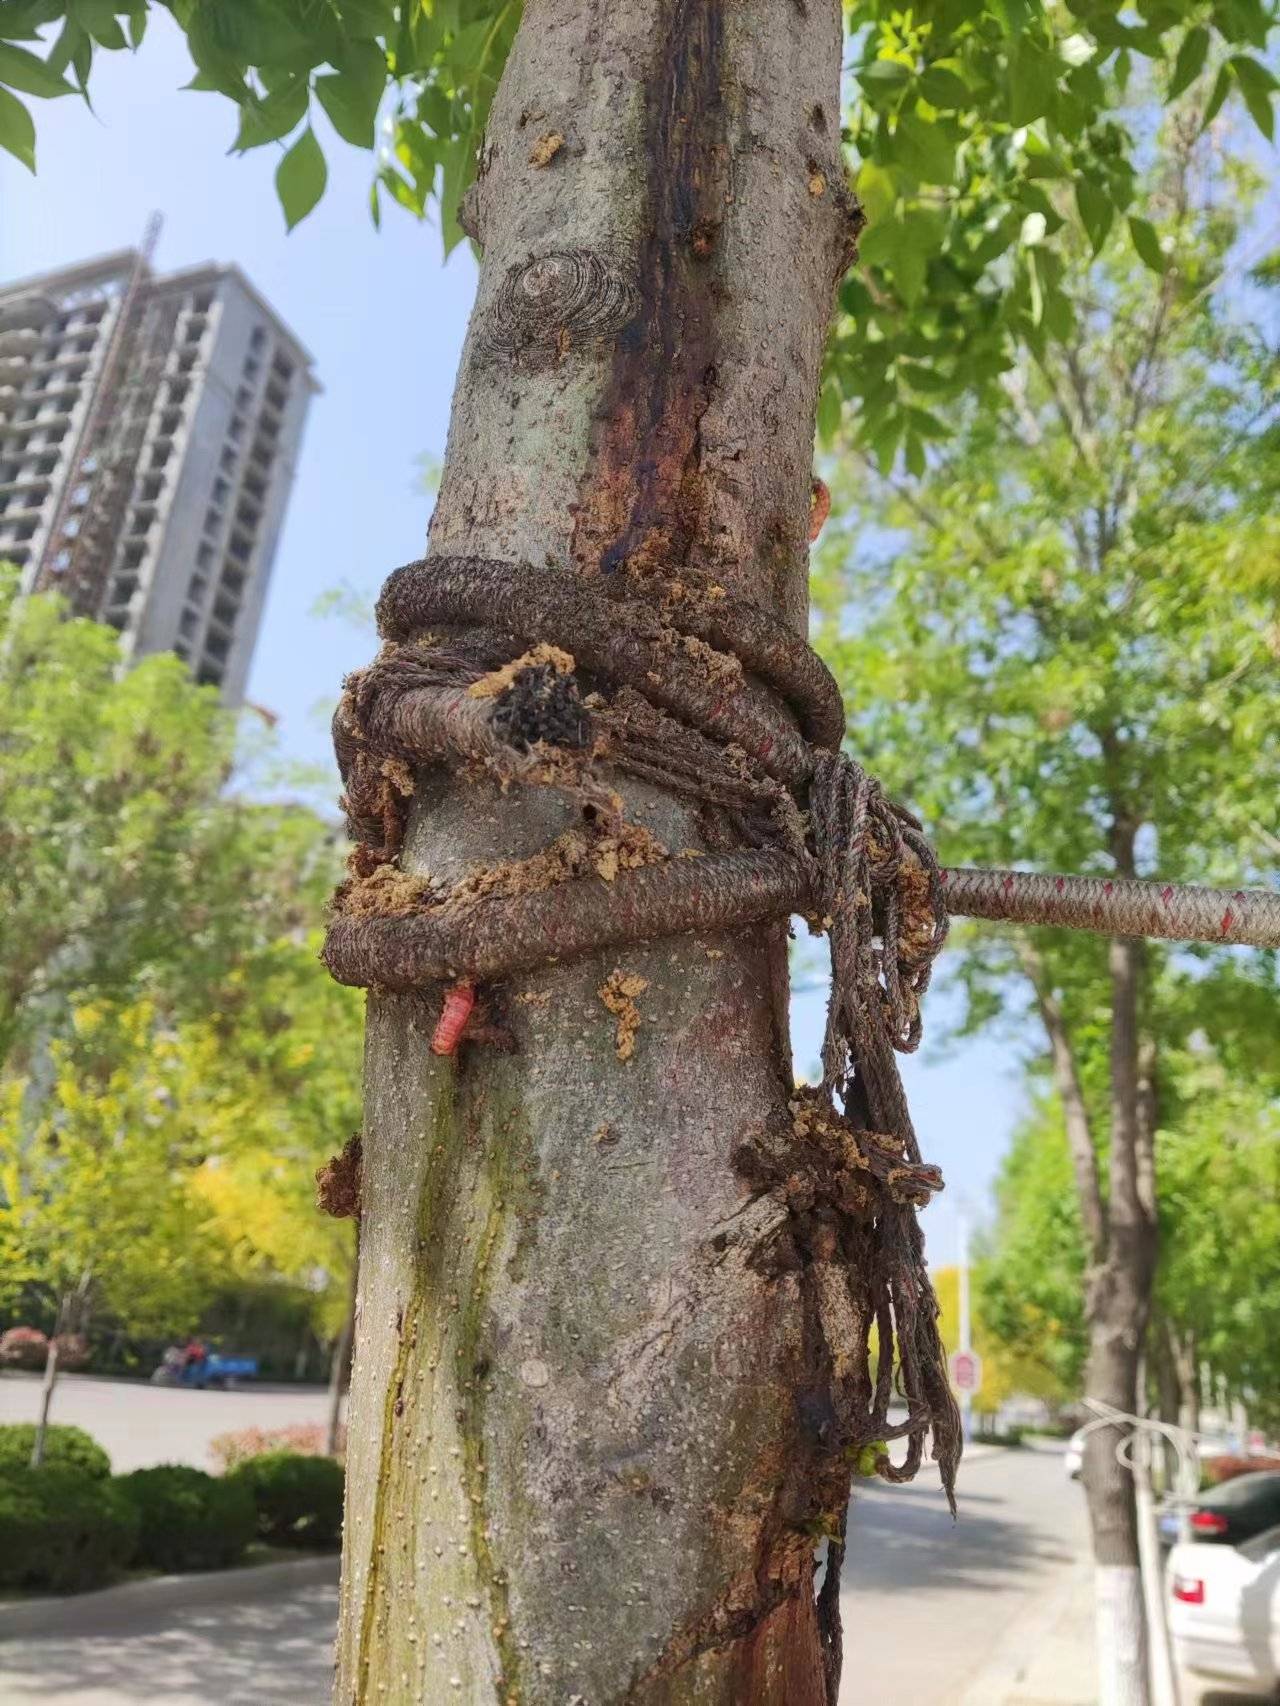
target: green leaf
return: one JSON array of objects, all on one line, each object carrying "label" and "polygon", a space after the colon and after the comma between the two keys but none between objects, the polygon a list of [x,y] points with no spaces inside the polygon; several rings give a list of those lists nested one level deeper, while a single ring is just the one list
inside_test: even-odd
[{"label": "green leaf", "polygon": [[817,428],[819,437],[824,446],[831,446],[839,431],[842,415],[842,399],[839,384],[830,377],[823,385],[819,398],[817,410]]},{"label": "green leaf", "polygon": [[34,172],[35,168],[35,129],[33,120],[24,105],[7,89],[0,85],[0,145]]},{"label": "green leaf", "polygon": [[122,50],[127,47],[126,39],[117,18],[115,0],[70,0],[69,13],[95,40],[108,49]]},{"label": "green leaf", "polygon": [[296,142],[281,159],[275,175],[277,193],[286,217],[287,228],[291,230],[314,209],[324,191],[327,180],[327,168],[322,150],[309,125]]},{"label": "green leaf", "polygon": [[856,194],[870,222],[874,223],[890,214],[897,200],[898,190],[892,170],[867,160],[860,168],[856,182]]},{"label": "green leaf", "polygon": [[83,30],[74,20],[68,17],[65,22],[48,56],[46,63],[49,69],[56,74],[62,75],[71,63],[76,49],[85,38]]},{"label": "green leaf", "polygon": [[92,66],[94,47],[93,39],[82,31],[80,37],[72,53],[72,67],[80,90],[88,102],[87,86]]},{"label": "green leaf", "polygon": [[868,433],[871,448],[881,474],[887,475],[892,469],[898,447],[904,428],[903,416],[895,411],[887,417],[883,423]]},{"label": "green leaf", "polygon": [[909,432],[906,437],[904,447],[904,459],[908,471],[914,478],[920,478],[926,471],[926,458],[923,443],[913,432]]},{"label": "green leaf", "polygon": [[0,83],[27,94],[47,98],[76,93],[74,87],[42,60],[28,50],[0,41]]},{"label": "green leaf", "polygon": [[381,50],[372,43],[360,42],[352,45],[339,71],[319,76],[315,83],[316,94],[334,127],[343,139],[359,147],[370,148],[374,145],[376,116],[386,83],[387,65]]},{"label": "green leaf", "polygon": [[1229,95],[1234,81],[1230,64],[1224,64],[1220,69],[1202,118],[1202,132],[1215,119]]},{"label": "green leaf", "polygon": [[451,139],[442,151],[442,168],[440,193],[441,227],[445,258],[462,241],[465,234],[457,219],[462,196],[470,180],[474,163],[473,140],[470,133]]},{"label": "green leaf", "polygon": [[858,79],[871,103],[877,106],[890,106],[910,81],[913,74],[909,67],[895,60],[881,59],[873,62],[858,73]]},{"label": "green leaf", "polygon": [[1059,63],[1032,40],[1024,36],[1016,43],[1009,62],[1008,103],[1008,120],[1015,127],[1024,126],[1045,115],[1051,106],[1056,88]]},{"label": "green leaf", "polygon": [[919,81],[920,92],[931,105],[943,111],[963,111],[975,106],[975,94],[956,72],[944,66],[936,65],[925,70]]},{"label": "green leaf", "polygon": [[1115,209],[1110,197],[1096,180],[1081,176],[1075,186],[1076,202],[1082,225],[1095,255],[1100,251],[1113,223]]},{"label": "green leaf", "polygon": [[436,136],[445,138],[452,134],[456,128],[453,104],[437,85],[431,83],[421,91],[418,101],[418,116],[429,125]]},{"label": "green leaf", "polygon": [[395,0],[338,0],[338,8],[344,28],[353,36],[372,38],[384,36],[394,27],[396,10]]},{"label": "green leaf", "polygon": [[1129,230],[1134,247],[1140,258],[1151,270],[1162,274],[1167,270],[1168,261],[1154,227],[1148,220],[1131,215],[1128,220]]},{"label": "green leaf", "polygon": [[1264,94],[1273,93],[1280,84],[1272,73],[1261,63],[1246,55],[1232,56],[1230,63],[1238,81],[1243,89],[1253,88]]},{"label": "green leaf", "polygon": [[956,143],[950,131],[938,123],[928,121],[917,113],[904,113],[899,118],[894,138],[895,151],[906,169],[926,183],[949,184],[954,179]]},{"label": "green leaf", "polygon": [[145,35],[147,24],[147,9],[145,0],[141,0],[131,7],[128,18],[128,29],[130,44],[135,51],[139,48]]},{"label": "green leaf", "polygon": [[1184,37],[1178,51],[1172,76],[1167,91],[1167,98],[1172,100],[1185,91],[1204,69],[1210,45],[1210,31],[1205,25],[1197,25],[1190,29]]},{"label": "green leaf", "polygon": [[240,124],[232,151],[242,153],[280,139],[289,134],[305,116],[308,108],[308,82],[305,75],[298,75],[293,81],[282,86],[266,97],[242,106]]},{"label": "green leaf", "polygon": [[1272,140],[1274,133],[1274,112],[1271,94],[1264,94],[1253,88],[1242,85],[1241,93],[1246,107],[1258,128],[1267,139]]},{"label": "green leaf", "polygon": [[1263,65],[1247,56],[1234,56],[1230,62],[1246,106],[1259,130],[1270,140],[1274,132],[1273,94],[1277,85],[1274,77]]},{"label": "green leaf", "polygon": [[424,211],[424,196],[389,166],[380,171],[378,180],[389,192],[397,202],[416,217],[421,218]]}]

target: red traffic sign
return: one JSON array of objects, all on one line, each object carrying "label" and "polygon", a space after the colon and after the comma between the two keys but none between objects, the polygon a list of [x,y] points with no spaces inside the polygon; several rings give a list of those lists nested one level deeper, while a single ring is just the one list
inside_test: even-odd
[{"label": "red traffic sign", "polygon": [[949,1367],[951,1382],[957,1392],[969,1394],[975,1393],[981,1388],[982,1374],[982,1362],[977,1353],[970,1351],[957,1351],[952,1353],[949,1359]]}]

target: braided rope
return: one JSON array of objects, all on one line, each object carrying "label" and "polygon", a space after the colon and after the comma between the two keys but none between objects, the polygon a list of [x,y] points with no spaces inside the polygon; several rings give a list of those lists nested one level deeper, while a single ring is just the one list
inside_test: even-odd
[{"label": "braided rope", "polygon": [[1040,874],[1000,870],[958,868],[942,870],[947,908],[951,914],[1017,923],[1061,926],[1110,934],[1272,948],[1280,947],[1280,893],[1254,890],[1230,890],[1150,881]]},{"label": "braided rope", "polygon": [[[372,665],[348,679],[333,725],[355,852],[328,931],[323,958],[339,982],[406,992],[436,982],[471,985],[612,947],[805,916],[829,937],[832,973],[820,1088],[792,1103],[792,1154],[808,1166],[806,1194],[828,1202],[842,1231],[844,1305],[833,1306],[833,1322],[854,1321],[852,1343],[832,1344],[833,1378],[842,1391],[842,1446],[854,1452],[874,1440],[907,1439],[903,1463],[878,1455],[877,1473],[905,1481],[917,1472],[928,1433],[950,1498],[962,1442],[915,1211],[943,1181],[921,1158],[895,1057],[921,1041],[920,1001],[953,914],[1192,940],[1280,946],[1280,896],[1099,879],[940,868],[919,824],[840,748],[844,717],[838,687],[815,652],[770,612],[711,587],[628,574],[578,576],[482,559],[440,557],[404,566],[389,577],[377,609],[384,648]],[[515,784],[556,786],[578,802],[585,824],[534,859],[440,887],[396,870],[417,766],[433,763]],[[598,776],[603,765],[699,803],[712,847],[674,856],[622,820],[620,801]],[[789,1200],[796,1184],[756,1158],[761,1179]],[[908,1421],[888,1424],[895,1368]],[[825,1244],[809,1253],[820,1287],[832,1263]],[[874,1383],[869,1372],[872,1325],[881,1348]]]},{"label": "braided rope", "polygon": [[[493,980],[594,950],[781,919],[802,907],[831,938],[833,991],[818,1106],[795,1099],[785,1173],[756,1157],[761,1180],[792,1204],[800,1156],[808,1157],[802,1226],[815,1199],[829,1204],[844,1247],[835,1282],[849,1301],[831,1312],[833,1379],[842,1392],[841,1448],[905,1437],[904,1462],[879,1453],[876,1471],[894,1481],[915,1475],[928,1435],[950,1498],[962,1442],[915,1212],[943,1182],[921,1159],[894,1056],[920,1042],[919,1000],[948,925],[938,868],[918,826],[839,747],[844,717],[837,684],[809,646],[769,612],[715,587],[629,575],[579,577],[480,559],[438,558],[397,569],[378,602],[383,653],[347,683],[333,723],[350,827],[359,844],[329,930],[323,957],[339,981],[394,990]],[[395,870],[417,766],[432,762],[513,782],[554,785],[578,797],[591,829],[571,830],[535,859],[478,873],[447,890]],[[711,810],[703,825],[714,846],[671,856],[621,821],[621,802],[596,780],[600,764],[656,783]],[[896,1370],[909,1418],[896,1427],[887,1418]],[[808,1256],[817,1273],[831,1270],[830,1228]],[[869,1377],[871,1327],[880,1343],[877,1379]]]}]

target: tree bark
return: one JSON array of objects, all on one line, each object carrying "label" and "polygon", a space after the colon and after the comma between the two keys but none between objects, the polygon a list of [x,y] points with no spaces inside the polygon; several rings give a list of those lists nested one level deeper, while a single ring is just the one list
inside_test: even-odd
[{"label": "tree bark", "polygon": [[[1090,1343],[1085,1380],[1086,1395],[1127,1414],[1137,1414],[1139,1371],[1149,1313],[1156,1252],[1153,1145],[1145,1134],[1139,1026],[1142,945],[1132,940],[1115,938],[1108,949],[1111,990],[1111,1143],[1107,1258],[1091,1291],[1089,1314]],[[1104,1706],[1144,1706],[1149,1698],[1148,1657],[1140,1578],[1137,1526],[1132,1475],[1115,1457],[1119,1434],[1116,1428],[1099,1428],[1087,1437],[1083,1471],[1096,1566],[1100,1697]]]},{"label": "tree bark", "polygon": [[[792,1087],[783,932],[772,928],[661,943],[514,978],[499,995],[518,1053],[431,1054],[429,999],[369,997],[361,1241],[337,1699],[502,1702],[721,1702],[813,1706],[827,1698],[813,1588],[813,1532],[843,1513],[847,1479],[822,1446],[829,1404],[817,1300],[805,1271],[771,1274],[759,1253],[787,1211],[749,1188],[733,1164],[742,1143],[774,1144]],[[839,160],[840,8],[756,0],[528,0],[464,216],[485,257],[461,370],[430,549],[600,575],[628,561],[672,580],[691,571],[779,611],[803,631],[813,420],[831,295],[850,253],[851,209]],[[534,853],[568,824],[571,805],[548,790],[495,789],[430,773],[422,775],[402,863],[446,880],[477,864]],[[703,819],[652,787],[622,787],[627,813],[674,850],[709,845]],[[635,1055],[624,1063],[598,989],[617,964],[646,979]]]},{"label": "tree bark", "polygon": [[325,1449],[329,1456],[340,1455],[342,1398],[349,1385],[357,1306],[359,1241],[357,1220],[357,1232],[353,1242],[347,1304],[342,1324],[331,1357]]}]

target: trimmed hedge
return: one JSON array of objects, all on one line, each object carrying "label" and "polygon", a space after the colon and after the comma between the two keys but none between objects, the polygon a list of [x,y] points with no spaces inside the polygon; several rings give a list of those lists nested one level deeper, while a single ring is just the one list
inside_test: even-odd
[{"label": "trimmed hedge", "polygon": [[[72,1425],[50,1424],[46,1431],[43,1467],[74,1468],[94,1479],[107,1480],[111,1473],[110,1460],[105,1450],[82,1429]],[[0,1474],[29,1469],[36,1430],[34,1423],[0,1424]]]},{"label": "trimmed hedge", "polygon": [[65,1593],[80,1591],[104,1585],[130,1561],[137,1541],[139,1519],[135,1507],[116,1482],[77,1468],[54,1466],[0,1472],[0,1585]]},{"label": "trimmed hedge", "polygon": [[139,1524],[135,1563],[169,1572],[220,1569],[236,1563],[255,1534],[257,1515],[249,1489],[226,1478],[213,1476],[195,1467],[169,1464],[138,1470],[119,1478],[116,1484],[136,1510]]},{"label": "trimmed hedge", "polygon": [[341,1535],[344,1479],[343,1468],[333,1459],[277,1451],[245,1460],[225,1477],[226,1482],[240,1484],[251,1493],[257,1513],[258,1535],[276,1544],[325,1547],[335,1545]]}]

